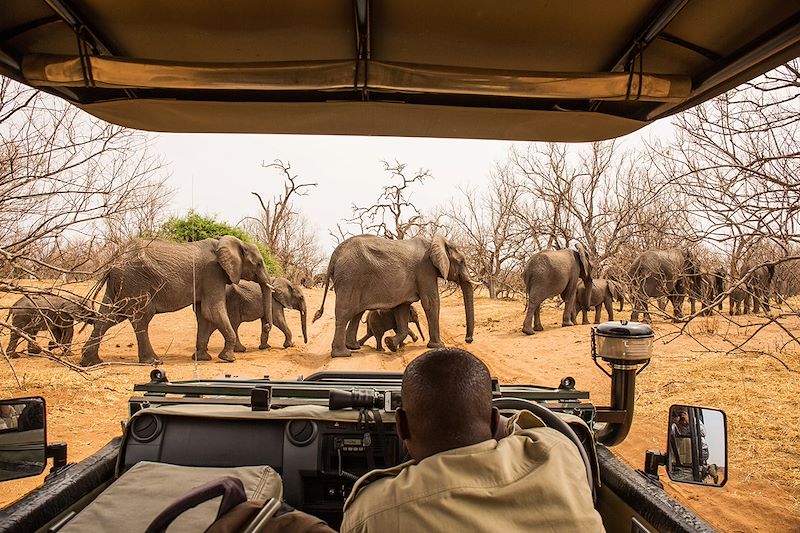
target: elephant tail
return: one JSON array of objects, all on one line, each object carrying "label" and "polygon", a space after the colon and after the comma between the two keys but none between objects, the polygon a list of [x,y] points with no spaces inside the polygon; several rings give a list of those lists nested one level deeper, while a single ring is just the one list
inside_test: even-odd
[{"label": "elephant tail", "polygon": [[324,313],[324,309],[325,301],[327,297],[330,279],[332,278],[333,274],[334,257],[332,256],[330,261],[326,272],[325,281],[323,289],[323,299],[320,308],[316,311],[312,321],[312,323],[316,322]]}]

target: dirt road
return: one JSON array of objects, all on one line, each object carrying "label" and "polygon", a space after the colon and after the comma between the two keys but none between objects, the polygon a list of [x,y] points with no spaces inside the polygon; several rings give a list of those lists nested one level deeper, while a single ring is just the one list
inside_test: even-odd
[{"label": "dirt road", "polygon": [[[800,462],[796,447],[800,440],[800,417],[794,403],[800,393],[799,354],[776,351],[786,340],[779,329],[771,327],[746,346],[753,352],[726,355],[732,341],[743,341],[755,326],[735,327],[719,317],[694,321],[689,328],[693,336],[670,337],[676,327],[663,321],[655,323],[658,338],[653,362],[638,378],[635,425],[626,441],[613,450],[631,466],[641,469],[646,449],[665,449],[668,405],[680,403],[718,407],[728,412],[730,481],[722,490],[666,483],[668,491],[724,532],[800,531]],[[120,421],[126,417],[126,404],[134,383],[147,381],[150,368],[136,364],[135,337],[128,323],[112,329],[100,353],[105,361],[128,363],[101,367],[82,375],[39,357],[25,357],[12,362],[23,389],[18,388],[8,365],[0,374],[0,397],[43,395],[48,403],[48,431],[50,439],[68,442],[70,461],[82,460],[120,432]],[[608,403],[610,380],[594,366],[590,358],[590,326],[560,327],[562,310],[550,307],[543,312],[544,331],[530,337],[520,334],[524,302],[476,298],[475,343],[463,343],[465,318],[459,294],[447,297],[442,304],[442,335],[446,344],[463,347],[479,355],[501,381],[556,386],[564,375],[575,376],[578,388],[589,390],[596,406]],[[233,363],[212,362],[195,365],[190,358],[194,346],[195,320],[190,309],[155,317],[151,326],[151,337],[156,353],[162,354],[163,368],[171,380],[220,377],[224,374],[292,379],[322,370],[402,370],[409,361],[425,351],[424,343],[409,344],[400,353],[376,352],[373,340],[350,358],[329,358],[333,327],[333,303],[330,295],[323,318],[309,326],[309,344],[302,344],[297,313],[288,313],[297,346],[283,350],[280,331],[272,333],[272,349],[258,352],[258,323],[243,324],[240,331],[244,344],[250,348]],[[5,483],[0,494],[0,507],[41,483],[41,478]],[[320,306],[322,290],[306,290],[310,314]],[[222,338],[216,333],[209,346],[212,353],[222,348]],[[76,337],[80,344],[88,335],[88,329]],[[7,306],[14,298],[5,297],[0,302]],[[797,332],[800,321],[789,325]],[[620,316],[629,317],[627,308]]]}]

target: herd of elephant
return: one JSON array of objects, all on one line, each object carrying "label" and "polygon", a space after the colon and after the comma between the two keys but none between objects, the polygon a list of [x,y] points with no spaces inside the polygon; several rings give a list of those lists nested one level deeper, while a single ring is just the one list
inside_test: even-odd
[{"label": "herd of elephant", "polygon": [[[220,330],[225,342],[218,358],[228,362],[235,360],[234,352],[246,351],[237,334],[240,323],[261,320],[260,350],[268,348],[269,335],[273,324],[285,334],[284,347],[293,346],[292,333],[287,325],[284,310],[299,310],[303,337],[307,343],[306,301],[301,288],[286,279],[269,277],[259,248],[231,236],[188,243],[175,243],[157,240],[135,240],[123,251],[122,259],[109,269],[98,286],[106,285],[100,308],[94,312],[90,299],[81,301],[45,294],[24,296],[12,306],[10,316],[13,327],[7,353],[14,356],[20,339],[29,340],[29,352],[38,351],[33,339],[40,330],[51,332],[50,351],[60,346],[68,355],[76,318],[94,327],[82,350],[81,366],[100,364],[99,347],[108,329],[127,319],[136,333],[139,362],[152,363],[158,360],[149,339],[149,323],[155,315],[193,306],[197,322],[194,360],[209,361],[208,344],[211,333]],[[470,279],[465,255],[456,245],[439,236],[399,240],[363,235],[344,240],[332,253],[324,279],[324,297],[313,321],[322,317],[329,286],[336,290],[334,335],[331,353],[333,357],[349,356],[373,336],[378,350],[400,348],[408,336],[417,340],[408,323],[414,323],[425,340],[413,302],[420,302],[427,319],[430,348],[443,347],[438,319],[440,311],[439,278],[456,283],[462,290],[466,320],[465,342],[471,343],[474,335],[474,282]],[[548,250],[532,255],[523,272],[528,302],[522,330],[527,335],[543,329],[540,316],[542,302],[559,295],[564,303],[562,326],[574,325],[581,310],[584,324],[588,322],[588,310],[595,308],[595,323],[599,323],[602,306],[613,321],[613,301],[618,300],[622,311],[627,285],[617,281],[592,277],[593,266],[584,248]],[[689,297],[693,315],[697,299],[707,308],[725,289],[724,271],[702,272],[691,253],[682,249],[644,251],[629,268],[628,298],[633,302],[632,321],[642,312],[649,321],[648,298],[657,298],[663,312],[667,300],[672,303],[674,317],[681,320],[684,298]],[[751,300],[756,313],[761,305],[769,312],[768,294],[775,267],[756,268],[746,284],[730,292],[731,313],[749,312]],[[366,336],[356,339],[364,312],[368,329]],[[395,335],[383,337],[391,329]]]}]

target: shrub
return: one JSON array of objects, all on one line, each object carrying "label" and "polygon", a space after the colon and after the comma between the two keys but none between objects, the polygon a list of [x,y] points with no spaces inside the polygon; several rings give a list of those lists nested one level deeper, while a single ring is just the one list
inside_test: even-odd
[{"label": "shrub", "polygon": [[177,242],[190,242],[202,240],[208,238],[219,238],[226,235],[234,236],[244,242],[255,244],[263,256],[268,272],[273,275],[278,275],[282,273],[282,269],[274,257],[267,248],[254,240],[249,234],[238,228],[219,221],[212,217],[201,215],[192,211],[184,217],[172,217],[163,223],[158,232],[158,237]]}]

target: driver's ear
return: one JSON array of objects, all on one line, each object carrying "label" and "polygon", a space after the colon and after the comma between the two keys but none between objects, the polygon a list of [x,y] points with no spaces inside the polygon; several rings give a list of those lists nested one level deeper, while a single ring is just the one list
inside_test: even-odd
[{"label": "driver's ear", "polygon": [[410,440],[411,435],[408,424],[407,416],[404,410],[400,407],[398,407],[395,413],[396,424],[397,428],[398,435],[402,441]]},{"label": "driver's ear", "polygon": [[[497,440],[498,434],[498,430],[500,429],[501,419],[501,415],[499,409],[496,407],[492,407],[491,418],[491,430],[492,434]],[[502,428],[503,437],[505,435],[505,428]]]}]

